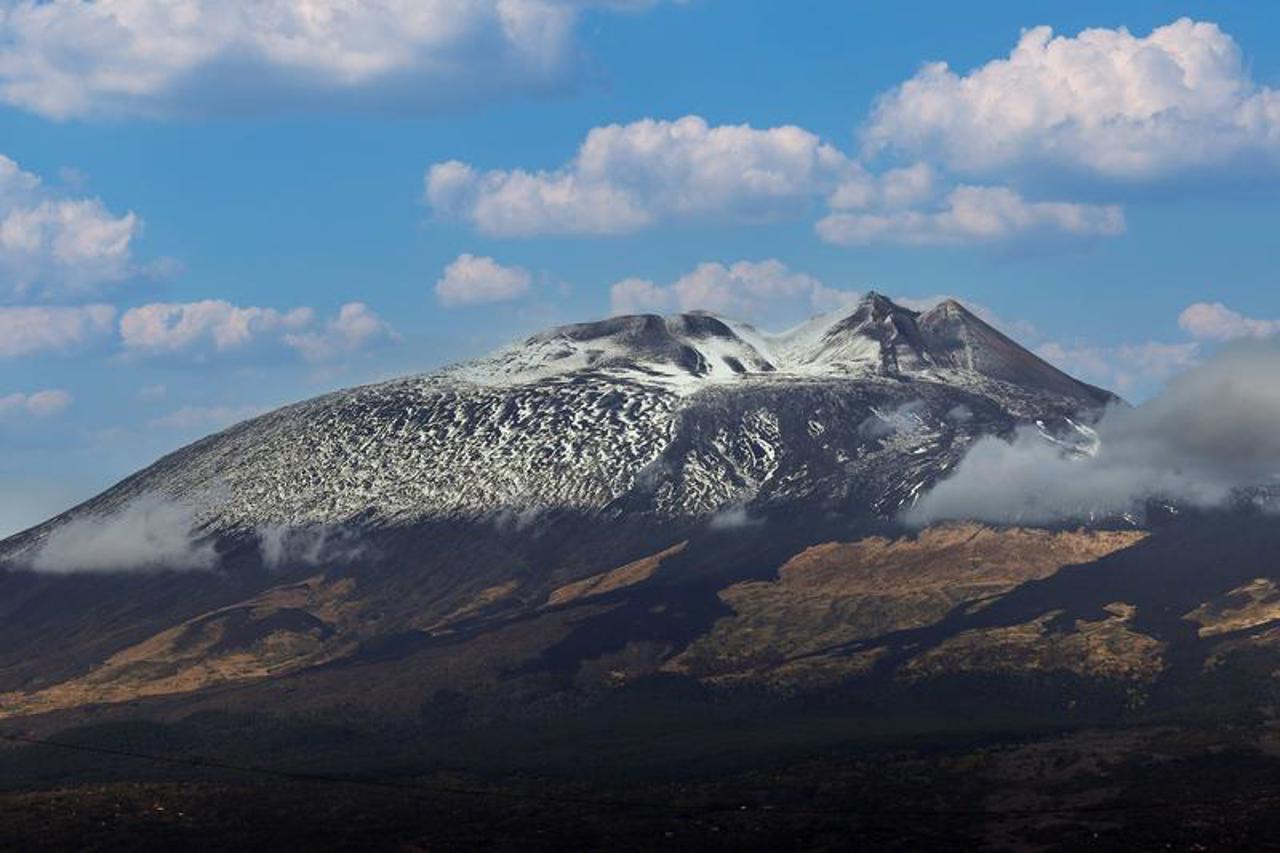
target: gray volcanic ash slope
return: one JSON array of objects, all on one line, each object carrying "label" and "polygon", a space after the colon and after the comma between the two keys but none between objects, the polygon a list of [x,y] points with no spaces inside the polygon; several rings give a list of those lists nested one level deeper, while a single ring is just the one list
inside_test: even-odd
[{"label": "gray volcanic ash slope", "polygon": [[1056,370],[951,300],[920,314],[873,293],[847,311],[822,317],[777,336],[704,313],[628,316],[558,328],[531,337],[484,359],[425,375],[339,392],[277,410],[181,449],[70,512],[8,542],[8,557],[31,552],[56,529],[76,519],[108,517],[155,495],[187,505],[200,532],[218,537],[268,528],[340,525],[396,527],[436,521],[474,521],[507,512],[525,519],[549,511],[609,518],[637,515],[657,519],[711,519],[728,512],[744,519],[799,506],[854,516],[894,514],[952,469],[975,438],[1034,424],[1046,435],[1085,445],[1092,439],[1087,423],[1115,397]]}]

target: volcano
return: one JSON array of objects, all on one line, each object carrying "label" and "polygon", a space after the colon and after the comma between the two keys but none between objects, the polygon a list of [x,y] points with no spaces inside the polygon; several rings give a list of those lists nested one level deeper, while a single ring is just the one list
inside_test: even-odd
[{"label": "volcano", "polygon": [[[375,717],[396,716],[442,690],[492,694],[499,708],[543,672],[562,687],[609,681],[611,655],[639,656],[615,675],[619,684],[657,673],[677,673],[708,685],[753,670],[788,671],[830,642],[862,641],[867,630],[912,627],[965,599],[1137,541],[1135,532],[935,534],[907,542],[896,517],[957,464],[974,440],[1030,427],[1058,446],[1088,452],[1095,437],[1089,425],[1116,397],[1058,371],[953,300],[917,313],[873,292],[853,306],[777,335],[706,313],[624,316],[547,330],[485,358],[429,374],[343,391],[279,409],[182,448],[101,495],[0,545],[0,714],[26,716],[149,700],[182,704],[235,695],[255,705],[262,690],[288,689],[288,706],[319,707],[360,699]],[[813,551],[842,542],[876,564],[895,553],[932,566],[899,579],[889,557],[883,577],[832,576],[842,590],[784,590],[795,563],[828,567],[834,556]],[[778,640],[708,655],[730,623],[759,608],[736,600],[751,582],[783,583],[776,609],[749,617],[777,624]],[[462,681],[431,679],[408,691],[405,673],[442,655],[478,666]],[[976,579],[948,566],[953,547],[969,556]],[[869,657],[839,652],[840,667],[867,668]],[[511,660],[497,664],[485,649],[495,641]],[[831,609],[846,610],[845,624],[830,625]]]},{"label": "volcano", "polygon": [[599,520],[706,521],[726,513],[757,519],[776,512],[892,517],[950,470],[977,437],[1032,425],[1047,435],[1085,445],[1092,439],[1088,425],[1115,396],[1068,377],[951,300],[918,314],[873,292],[848,311],[821,317],[777,336],[706,313],[625,316],[547,330],[480,360],[434,373],[343,391],[277,410],[186,447],[55,520],[0,545],[0,557],[19,564],[68,526],[110,519],[140,501],[160,500],[184,506],[198,535],[218,542],[270,530],[386,530],[424,524],[577,514]]},{"label": "volcano", "polygon": [[1261,509],[1183,510],[1038,528],[957,523],[914,529],[900,519],[984,437],[1039,436],[1058,453],[1094,455],[1100,440],[1091,425],[1119,398],[1062,373],[953,300],[918,313],[875,294],[779,335],[706,313],[625,316],[549,329],[483,358],[437,372],[329,394],[254,418],[177,451],[68,512],[0,544],[0,732],[89,751],[54,762],[36,746],[0,749],[0,778],[39,788],[89,777],[139,785],[151,771],[100,764],[103,754],[206,755],[218,762],[322,774],[517,773],[577,780],[584,773],[724,773],[889,745],[970,743],[971,739],[1264,713],[1280,657],[1280,532]]}]

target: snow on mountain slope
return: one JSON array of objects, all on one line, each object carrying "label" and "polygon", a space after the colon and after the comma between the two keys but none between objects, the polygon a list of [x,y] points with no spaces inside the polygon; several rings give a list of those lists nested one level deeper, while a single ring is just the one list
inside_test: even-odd
[{"label": "snow on mountain slope", "polygon": [[635,513],[658,518],[746,519],[797,505],[853,515],[896,513],[949,471],[980,434],[1010,434],[1019,424],[1037,424],[1046,434],[1071,443],[1091,441],[1086,424],[1114,397],[1057,371],[952,301],[919,315],[873,293],[855,307],[776,336],[704,313],[628,316],[552,329],[483,359],[427,375],[342,391],[277,410],[181,449],[70,512],[0,546],[0,559],[30,551],[60,527],[79,519],[112,516],[142,499],[160,495],[188,505],[198,529],[211,534],[335,524],[397,525],[562,511],[607,517]]},{"label": "snow on mountain slope", "polygon": [[671,316],[635,315],[556,328],[507,347],[486,358],[453,367],[445,375],[485,385],[516,384],[584,371],[627,377],[689,392],[705,388],[708,382],[733,381],[758,374],[790,376],[883,376],[930,379],[961,387],[989,386],[994,382],[1014,386],[1005,393],[1046,392],[1092,405],[1104,405],[1115,399],[1113,395],[1073,379],[1009,339],[952,299],[922,313],[903,308],[873,291],[851,310],[824,315],[780,334],[764,333],[747,324],[699,312]]},{"label": "snow on mountain slope", "polygon": [[620,316],[597,322],[577,324],[549,330],[502,349],[490,357],[451,368],[446,375],[482,384],[524,382],[586,370],[629,373],[641,378],[687,385],[689,379],[727,379],[750,373],[772,372],[775,368],[767,355],[748,342],[726,321],[707,313],[690,313],[666,317],[651,315]]}]

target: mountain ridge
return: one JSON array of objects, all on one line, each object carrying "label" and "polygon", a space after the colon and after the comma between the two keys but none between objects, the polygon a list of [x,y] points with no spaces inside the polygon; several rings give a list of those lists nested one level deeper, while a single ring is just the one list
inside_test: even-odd
[{"label": "mountain ridge", "polygon": [[652,378],[662,378],[664,366],[697,379],[731,379],[754,374],[929,376],[939,371],[967,372],[1017,385],[1052,386],[1056,392],[1101,405],[1119,401],[1114,394],[1076,380],[1016,343],[954,299],[946,299],[922,312],[906,308],[872,290],[849,308],[820,315],[780,333],[761,332],[752,325],[701,310],[671,315],[635,314],[566,325],[539,332],[490,355],[444,369],[442,374],[484,383],[521,382],[584,370],[633,369]]},{"label": "mountain ridge", "polygon": [[977,437],[1032,427],[1060,442],[1086,444],[1094,439],[1087,425],[1116,397],[1063,374],[953,301],[916,313],[872,292],[854,306],[775,336],[704,312],[673,315],[628,315],[547,330],[482,359],[427,374],[340,391],[278,409],[182,448],[52,521],[0,543],[0,561],[29,559],[66,525],[121,516],[143,501],[175,502],[188,508],[196,535],[218,539],[294,529],[403,526],[435,519],[532,518],[548,512],[709,520],[726,513],[750,518],[802,505],[823,513],[891,517],[954,467]]}]

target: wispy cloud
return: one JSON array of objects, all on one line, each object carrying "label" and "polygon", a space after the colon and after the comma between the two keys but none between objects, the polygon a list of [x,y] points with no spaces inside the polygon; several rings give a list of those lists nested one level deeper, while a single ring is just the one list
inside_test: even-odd
[{"label": "wispy cloud", "polygon": [[877,243],[928,246],[993,244],[1033,235],[1069,235],[1077,237],[1111,237],[1125,232],[1125,219],[1122,209],[1114,205],[1096,205],[1051,201],[1029,201],[1008,187],[987,187],[962,185],[949,192],[936,204],[920,210],[860,211],[835,211],[816,224],[818,234],[829,242],[841,245],[861,245]]},{"label": "wispy cloud", "polygon": [[32,418],[46,418],[60,414],[70,407],[73,397],[67,392],[56,388],[28,393],[12,393],[0,396],[0,419],[22,416]]},{"label": "wispy cloud", "polygon": [[180,502],[157,495],[148,495],[133,501],[120,510],[105,516],[79,518],[56,528],[30,558],[30,567],[36,571],[58,573],[99,572],[184,571],[213,569],[217,564],[217,555],[211,544],[200,542],[193,532],[194,518],[191,510]]},{"label": "wispy cloud", "polygon": [[1123,394],[1143,393],[1158,386],[1170,378],[1198,364],[1204,354],[1196,341],[1167,343],[1154,341],[1105,346],[1084,342],[1066,343],[1049,341],[1035,349],[1038,355],[1062,369],[1089,382],[1113,389]]},{"label": "wispy cloud", "polygon": [[148,426],[153,429],[179,430],[184,431],[219,429],[262,414],[265,409],[255,406],[222,405],[204,406],[186,405],[148,422]]}]

